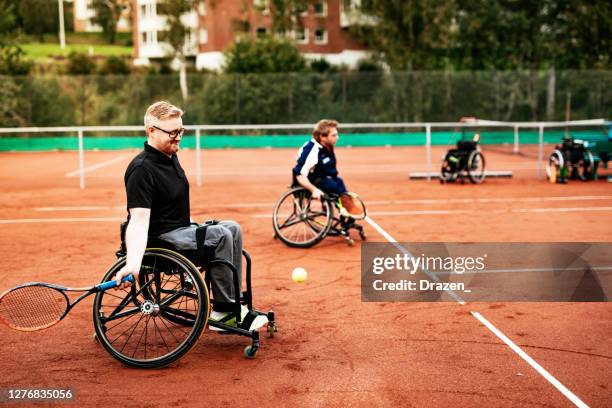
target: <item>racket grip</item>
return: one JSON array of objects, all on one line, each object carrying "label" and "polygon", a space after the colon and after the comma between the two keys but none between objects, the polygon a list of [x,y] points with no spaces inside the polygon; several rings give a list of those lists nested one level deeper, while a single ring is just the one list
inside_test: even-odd
[{"label": "racket grip", "polygon": [[[109,289],[113,288],[117,286],[117,284],[115,280],[110,280],[112,281],[105,282],[97,286],[100,291],[105,291]],[[133,284],[134,282],[134,277],[131,275],[127,275],[129,276],[125,276],[122,280],[122,282],[124,282],[128,281]]]}]

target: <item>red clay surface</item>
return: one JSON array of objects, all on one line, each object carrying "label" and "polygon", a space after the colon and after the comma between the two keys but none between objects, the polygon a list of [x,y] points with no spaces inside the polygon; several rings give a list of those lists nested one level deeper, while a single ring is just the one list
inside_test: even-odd
[{"label": "red clay surface", "polygon": [[[199,343],[179,362],[159,370],[140,370],[124,367],[92,340],[91,298],[79,305],[66,320],[49,330],[33,333],[14,332],[3,326],[0,388],[74,388],[77,406],[115,405],[132,406],[352,406],[503,406],[572,407],[572,403],[469,312],[479,312],[584,402],[593,407],[612,406],[612,303],[501,303],[460,305],[456,303],[362,303],[360,299],[360,243],[353,247],[332,236],[310,250],[290,249],[273,238],[270,216],[274,202],[287,187],[295,150],[207,150],[202,153],[203,186],[196,187],[193,151],[180,152],[180,158],[191,179],[191,203],[194,219],[235,219],[243,225],[246,247],[253,257],[255,305],[262,310],[275,309],[280,331],[275,339],[264,338],[256,360],[243,359],[242,350],[249,339],[204,332]],[[426,171],[424,148],[338,148],[339,169],[350,189],[363,195],[372,219],[399,242],[471,242],[588,241],[612,242],[612,185],[604,180],[553,186],[537,176],[537,163],[532,159],[484,150],[490,169],[514,171],[514,179],[487,179],[483,185],[444,185],[434,182],[408,180],[408,171]],[[79,190],[77,178],[64,175],[77,169],[76,153],[5,153],[0,155],[1,221],[0,290],[28,281],[44,281],[82,287],[97,282],[115,260],[120,219],[125,218],[123,172],[134,152],[86,152],[86,167],[124,156],[122,160],[86,173],[86,190]],[[310,273],[305,284],[292,283],[290,273],[298,265]],[[370,241],[385,242],[376,230],[364,223]],[[443,150],[434,148],[434,170]],[[422,213],[439,209],[446,213]],[[455,214],[458,209],[474,213]]]}]

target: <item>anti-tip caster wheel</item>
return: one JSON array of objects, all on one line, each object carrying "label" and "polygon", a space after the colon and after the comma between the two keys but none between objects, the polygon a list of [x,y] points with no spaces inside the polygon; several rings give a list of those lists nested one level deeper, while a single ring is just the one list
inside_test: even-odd
[{"label": "anti-tip caster wheel", "polygon": [[244,356],[249,359],[253,359],[256,357],[257,349],[251,346],[246,346],[244,349]]},{"label": "anti-tip caster wheel", "polygon": [[353,245],[354,247],[355,242],[352,238],[348,238],[347,241],[348,246],[352,247]]},{"label": "anti-tip caster wheel", "polygon": [[267,326],[267,330],[268,336],[269,338],[273,338],[275,334],[276,330],[277,331],[275,326],[270,324]]}]

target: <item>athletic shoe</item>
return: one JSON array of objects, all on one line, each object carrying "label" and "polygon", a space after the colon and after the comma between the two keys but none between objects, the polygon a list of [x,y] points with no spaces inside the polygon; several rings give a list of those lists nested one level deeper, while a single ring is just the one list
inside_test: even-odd
[{"label": "athletic shoe", "polygon": [[[210,315],[209,320],[215,322],[222,323],[226,325],[236,327],[236,320],[235,316],[233,312],[219,312],[213,310]],[[256,330],[262,327],[268,323],[268,318],[264,315],[258,315],[251,323],[248,330]],[[249,312],[249,310],[245,305],[241,305],[241,323],[244,321]],[[209,330],[214,331],[223,332],[227,331],[223,329],[209,325]]]}]

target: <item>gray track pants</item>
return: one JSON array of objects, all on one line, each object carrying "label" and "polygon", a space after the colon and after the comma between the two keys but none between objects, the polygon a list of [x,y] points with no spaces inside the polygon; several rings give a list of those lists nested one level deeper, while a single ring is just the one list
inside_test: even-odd
[{"label": "gray track pants", "polygon": [[[209,225],[206,231],[204,246],[214,247],[215,258],[223,259],[232,263],[237,269],[240,289],[242,280],[242,232],[239,224],[233,221],[222,221],[215,225]],[[221,311],[226,311],[222,304],[228,304],[234,302],[234,289],[232,271],[226,266],[220,265],[212,267],[210,271],[211,277],[213,297],[217,305],[213,305],[213,309]],[[196,230],[200,225],[193,224],[188,227],[179,228],[159,236],[159,238],[170,243],[179,250],[197,250],[196,235]]]}]

